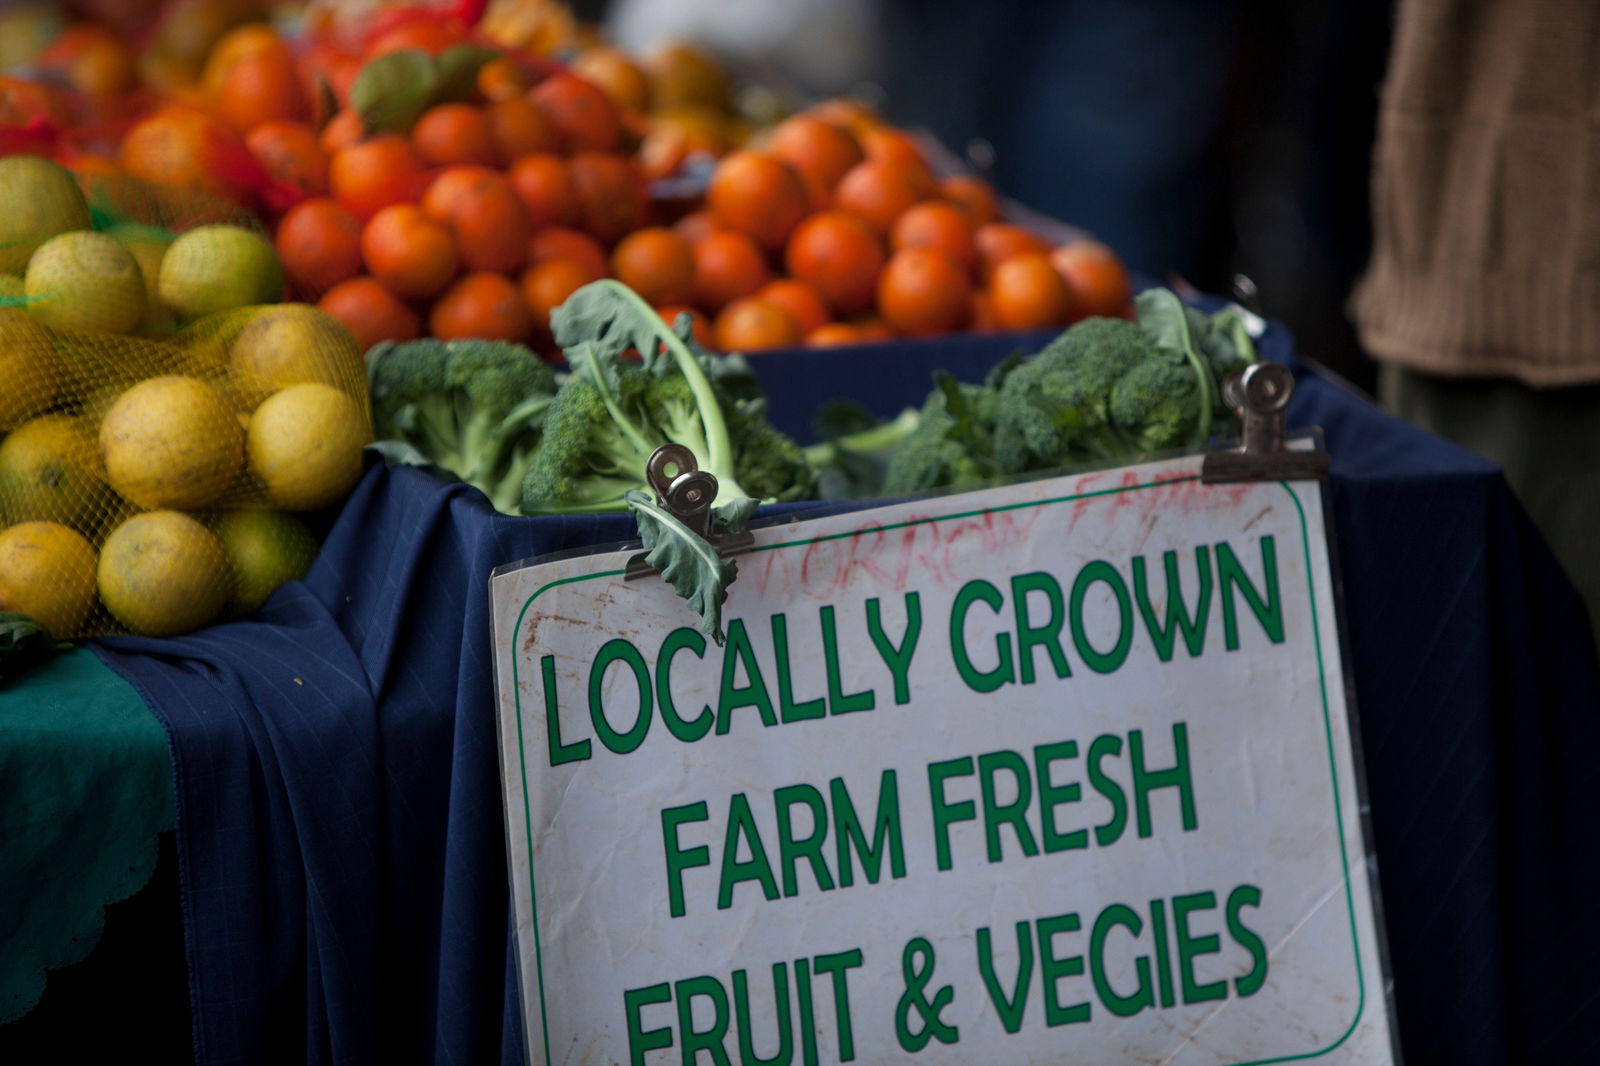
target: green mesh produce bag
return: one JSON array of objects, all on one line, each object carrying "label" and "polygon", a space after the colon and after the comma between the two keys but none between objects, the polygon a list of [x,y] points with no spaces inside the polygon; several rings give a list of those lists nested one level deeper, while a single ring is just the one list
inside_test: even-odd
[{"label": "green mesh produce bag", "polygon": [[360,476],[362,447],[372,436],[362,354],[342,323],[309,305],[282,303],[282,271],[257,222],[230,205],[124,178],[94,177],[84,187],[69,171],[36,156],[0,157],[0,609],[30,616],[58,640],[115,631],[169,636],[252,610],[278,585],[303,573],[317,548],[298,515],[341,501]]}]

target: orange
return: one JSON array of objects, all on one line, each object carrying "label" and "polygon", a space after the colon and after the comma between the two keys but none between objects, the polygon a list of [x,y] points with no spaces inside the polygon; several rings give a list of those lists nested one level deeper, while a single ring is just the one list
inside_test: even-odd
[{"label": "orange", "polygon": [[575,259],[586,267],[598,278],[608,276],[609,262],[605,249],[592,236],[579,230],[561,226],[546,226],[533,234],[528,243],[527,256],[530,265],[535,265],[550,259],[563,258]]},{"label": "orange", "polygon": [[92,97],[109,97],[135,89],[138,74],[135,56],[128,43],[107,27],[91,23],[77,23],[67,27],[36,60],[42,70],[57,72],[75,89]]},{"label": "orange", "polygon": [[713,212],[702,209],[685,215],[673,223],[672,228],[693,245],[711,233],[729,229]]},{"label": "orange", "polygon": [[318,302],[317,307],[341,321],[351,333],[362,351],[383,340],[403,341],[420,337],[423,325],[416,313],[396,296],[372,278],[363,276],[343,281],[326,292]]},{"label": "orange", "polygon": [[339,111],[325,124],[319,134],[319,144],[326,155],[330,157],[341,149],[356,144],[364,138],[366,133],[362,119],[358,112],[347,108]]},{"label": "orange", "polygon": [[1050,251],[1049,243],[1034,233],[1012,223],[995,222],[981,225],[974,232],[974,241],[978,252],[980,277],[987,282],[991,279],[997,266],[1007,258],[1024,253],[1045,254]]},{"label": "orange", "polygon": [[877,306],[885,322],[898,332],[914,335],[945,333],[958,328],[966,322],[970,311],[972,287],[965,268],[942,250],[930,247],[905,247],[893,253],[880,275],[877,288]]},{"label": "orange", "polygon": [[606,92],[591,82],[569,71],[557,71],[531,89],[530,98],[555,128],[562,147],[567,152],[587,151],[610,152],[618,148],[622,139],[622,126],[616,107]]},{"label": "orange", "polygon": [[1066,283],[1071,294],[1075,317],[1102,316],[1114,317],[1126,314],[1132,295],[1132,284],[1124,265],[1112,250],[1099,242],[1087,239],[1079,239],[1068,242],[1050,252],[1050,262]]},{"label": "orange", "polygon": [[907,164],[926,169],[927,162],[914,137],[905,131],[883,126],[874,126],[859,133],[859,143],[867,159],[892,159]]},{"label": "orange", "polygon": [[854,166],[841,178],[834,191],[834,202],[837,207],[853,212],[862,218],[880,235],[887,236],[900,215],[919,202],[934,198],[937,194],[937,186],[924,167],[893,158],[870,158]]},{"label": "orange", "polygon": [[430,217],[414,204],[394,204],[375,213],[362,230],[361,243],[362,257],[371,275],[392,292],[403,298],[420,300],[430,298],[443,290],[455,276],[459,263],[454,242],[448,228]]},{"label": "orange", "polygon": [[606,245],[611,245],[642,224],[648,209],[648,196],[643,177],[635,160],[628,156],[595,152],[579,152],[569,160],[568,170],[579,200],[581,227]]},{"label": "orange", "polygon": [[881,241],[869,226],[857,216],[841,210],[830,210],[810,216],[798,226],[789,241],[785,254],[785,263],[789,274],[814,286],[836,313],[847,314],[862,310],[871,305],[875,296],[877,277],[885,258]]},{"label": "orange", "polygon": [[319,197],[303,201],[290,209],[279,222],[275,237],[275,246],[287,277],[301,297],[316,298],[337,284],[358,274],[361,268],[361,222],[354,214],[331,198]]},{"label": "orange", "polygon": [[[748,236],[733,229],[710,233],[693,246],[692,257],[693,276],[692,287],[693,302],[713,314],[733,300],[752,294],[770,280],[771,273],[762,249]],[[674,299],[651,302],[682,302]]]},{"label": "orange", "polygon": [[861,146],[847,130],[809,114],[799,114],[785,120],[773,129],[769,144],[772,155],[790,165],[802,178],[811,196],[812,205],[821,209],[830,202],[833,189],[841,177],[864,158]]},{"label": "orange", "polygon": [[613,275],[652,305],[688,302],[696,293],[698,278],[697,269],[699,262],[697,254],[682,237],[665,227],[651,227],[635,231],[622,239],[613,251],[611,261]]},{"label": "orange", "polygon": [[402,50],[417,50],[435,56],[451,46],[462,42],[465,35],[463,28],[455,21],[424,16],[402,24],[384,32],[371,42],[367,50],[367,59]]},{"label": "orange", "polygon": [[550,311],[562,303],[575,291],[582,286],[598,279],[588,266],[573,259],[556,258],[547,260],[526,269],[520,277],[519,286],[537,328],[548,331]]},{"label": "orange", "polygon": [[897,219],[890,235],[891,248],[896,250],[913,247],[934,248],[947,254],[969,274],[977,270],[978,256],[974,236],[974,227],[963,208],[945,201],[929,200],[912,206]]},{"label": "orange", "polygon": [[487,106],[489,131],[497,162],[508,167],[524,157],[537,153],[553,153],[559,150],[560,144],[555,128],[536,105],[524,95],[518,95],[494,101]]},{"label": "orange", "polygon": [[581,220],[580,204],[565,161],[559,156],[548,154],[530,154],[518,159],[510,168],[507,175],[512,187],[526,209],[531,226],[537,228],[552,224],[574,226]]},{"label": "orange", "polygon": [[169,105],[136,123],[123,138],[116,161],[125,173],[143,180],[218,196],[249,207],[255,202],[255,191],[265,174],[237,131],[221,120],[203,112],[179,105]]},{"label": "orange", "polygon": [[724,223],[751,236],[766,249],[778,250],[806,213],[810,202],[805,186],[788,165],[777,158],[741,148],[725,156],[713,171],[706,193],[706,205]]},{"label": "orange", "polygon": [[823,347],[845,346],[859,343],[862,339],[857,328],[847,323],[828,322],[807,333],[805,337],[805,343],[810,346]]},{"label": "orange", "polygon": [[367,217],[389,205],[414,200],[426,179],[425,167],[407,141],[395,133],[379,134],[339,150],[331,158],[329,168],[329,188],[333,196],[359,216]]},{"label": "orange", "polygon": [[693,339],[703,347],[710,348],[715,347],[714,333],[709,319],[700,310],[684,305],[664,305],[657,307],[658,315],[671,327],[675,327],[680,314],[688,314],[691,318]]},{"label": "orange", "polygon": [[275,119],[305,121],[311,118],[311,106],[302,81],[287,47],[274,37],[270,43],[264,43],[240,56],[222,72],[210,100],[219,115],[240,131],[248,131],[263,122]]},{"label": "orange", "polygon": [[649,85],[643,70],[620,50],[608,47],[596,47],[583,51],[571,65],[572,70],[604,91],[616,107],[625,111],[642,112],[648,107]]},{"label": "orange", "polygon": [[1015,330],[1045,329],[1065,325],[1073,316],[1071,293],[1045,253],[1023,252],[1008,257],[995,267],[990,287],[995,319],[1000,328]]},{"label": "orange", "polygon": [[442,171],[427,187],[421,202],[422,210],[453,232],[462,263],[467,270],[513,273],[525,265],[531,228],[526,209],[507,178],[496,170],[478,166],[455,166]]},{"label": "orange", "polygon": [[825,100],[809,109],[807,113],[850,131],[858,137],[883,124],[882,119],[870,105],[852,98],[837,97]]},{"label": "orange", "polygon": [[755,297],[745,297],[728,304],[715,319],[714,332],[718,347],[724,351],[751,351],[800,344],[803,338],[798,325],[788,313],[774,305]]},{"label": "orange", "polygon": [[510,57],[501,56],[490,60],[479,68],[477,79],[478,90],[488,101],[495,102],[521,96],[532,86],[532,78],[524,68]]},{"label": "orange", "polygon": [[940,194],[946,199],[962,207],[975,227],[1000,220],[999,200],[992,187],[982,179],[971,175],[955,175],[943,179],[939,185]]},{"label": "orange", "polygon": [[522,341],[530,336],[534,323],[528,303],[515,283],[498,273],[478,272],[462,277],[436,300],[429,315],[430,334],[443,340],[472,337],[513,341]]},{"label": "orange", "polygon": [[411,145],[423,162],[433,166],[461,164],[492,165],[499,161],[499,155],[493,136],[488,114],[482,109],[463,103],[444,103],[430,108],[418,118],[410,133]]},{"label": "orange", "polygon": [[272,179],[301,197],[320,196],[328,192],[328,157],[319,144],[316,132],[306,123],[283,119],[266,121],[254,127],[246,136],[246,145]]},{"label": "orange", "polygon": [[830,317],[829,309],[821,294],[811,284],[797,279],[783,278],[768,283],[754,293],[757,297],[789,313],[804,334],[810,334],[827,323]]},{"label": "orange", "polygon": [[711,57],[693,45],[682,43],[670,43],[654,51],[645,58],[644,68],[649,85],[651,108],[658,110],[679,106],[700,106],[724,113],[730,110],[731,91],[728,77]]}]

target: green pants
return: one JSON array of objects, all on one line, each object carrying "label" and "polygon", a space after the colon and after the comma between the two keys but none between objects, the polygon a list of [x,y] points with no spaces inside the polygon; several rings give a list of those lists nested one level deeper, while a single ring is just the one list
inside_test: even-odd
[{"label": "green pants", "polygon": [[1381,369],[1380,396],[1385,406],[1399,417],[1468,448],[1501,465],[1510,484],[1585,601],[1600,647],[1600,384],[1539,390],[1509,379],[1454,379],[1437,377],[1386,364]]}]

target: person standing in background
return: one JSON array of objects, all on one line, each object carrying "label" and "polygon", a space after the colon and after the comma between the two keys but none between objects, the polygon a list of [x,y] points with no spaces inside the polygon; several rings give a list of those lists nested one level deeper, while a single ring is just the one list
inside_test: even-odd
[{"label": "person standing in background", "polygon": [[1373,173],[1373,255],[1350,304],[1363,345],[1380,363],[1380,397],[1395,414],[1496,461],[1586,601],[1595,631],[1600,634],[1600,135],[1600,5],[1587,0],[1402,0],[1381,104]]}]

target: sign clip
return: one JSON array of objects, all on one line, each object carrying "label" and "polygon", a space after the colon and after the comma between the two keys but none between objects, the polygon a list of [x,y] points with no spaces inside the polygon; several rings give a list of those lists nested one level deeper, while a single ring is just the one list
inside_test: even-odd
[{"label": "sign clip", "polygon": [[1329,455],[1319,450],[1294,450],[1286,447],[1284,412],[1294,388],[1292,373],[1279,363],[1256,362],[1229,377],[1222,384],[1223,399],[1241,421],[1241,443],[1239,447],[1207,453],[1202,464],[1201,479],[1203,483],[1320,479],[1328,475]]},{"label": "sign clip", "polygon": [[[716,476],[698,468],[697,459],[690,449],[680,444],[668,443],[657,448],[646,463],[646,479],[655,495],[658,505],[711,545],[724,557],[748,550],[754,543],[754,536],[747,531],[714,534],[712,504],[719,490]],[[648,552],[640,552],[627,561],[624,577],[628,580],[660,573],[658,569],[645,563]]]}]

